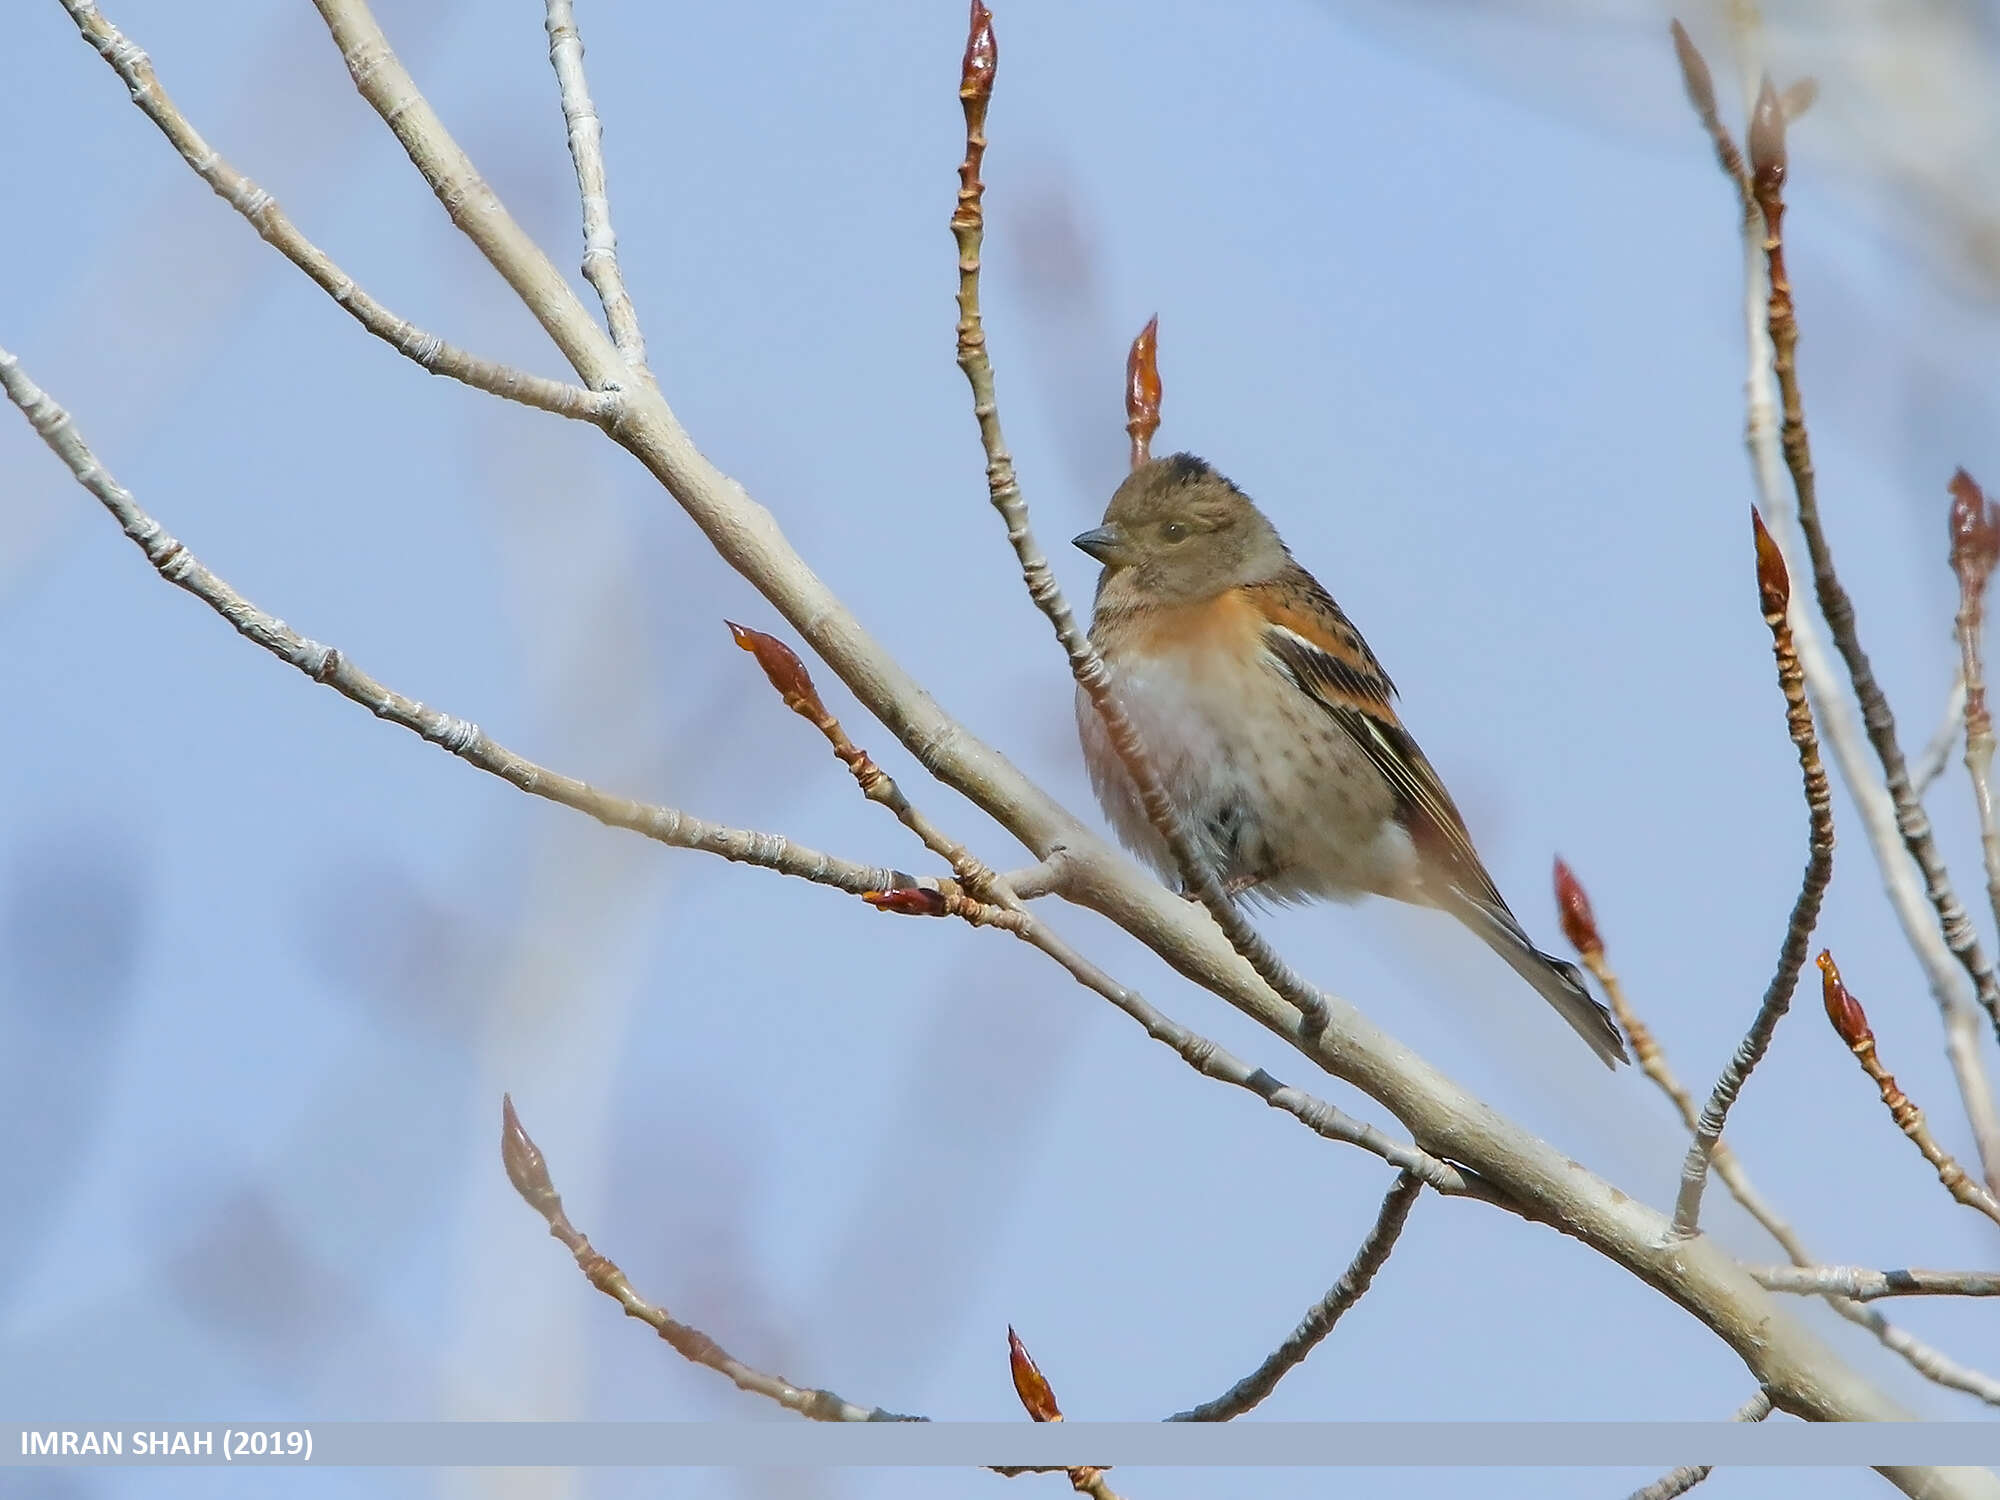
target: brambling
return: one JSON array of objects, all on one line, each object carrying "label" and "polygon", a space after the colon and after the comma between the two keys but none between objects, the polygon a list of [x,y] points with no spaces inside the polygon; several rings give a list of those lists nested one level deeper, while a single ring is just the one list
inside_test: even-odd
[{"label": "brambling", "polygon": [[[1485,870],[1453,801],[1393,709],[1394,687],[1359,632],[1313,576],[1296,563],[1268,519],[1237,487],[1199,457],[1180,453],[1136,468],[1113,495],[1102,524],[1073,540],[1102,565],[1090,636],[1191,840],[1232,895],[1248,892],[1275,902],[1378,894],[1447,911],[1473,930],[1556,1009],[1608,1066],[1629,1059],[1610,1013],[1590,996],[1576,967],[1535,949]],[[1083,751],[1097,796],[1123,842],[1171,880],[1176,868],[1089,699],[1079,690],[1076,708]]]}]

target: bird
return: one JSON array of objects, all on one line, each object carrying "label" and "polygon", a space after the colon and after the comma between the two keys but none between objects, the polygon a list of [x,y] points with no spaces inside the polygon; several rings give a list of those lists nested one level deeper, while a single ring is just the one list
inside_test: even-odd
[{"label": "bird", "polygon": [[[1089,637],[1105,664],[1110,690],[1133,726],[1198,857],[1230,895],[1278,903],[1378,895],[1446,911],[1478,935],[1556,1010],[1609,1067],[1629,1060],[1617,1026],[1573,965],[1536,949],[1487,872],[1453,800],[1395,711],[1396,689],[1357,628],[1312,574],[1296,562],[1271,522],[1248,496],[1202,457],[1181,453],[1140,463],[1117,488],[1100,524],[1072,541],[1101,565]],[[1079,687],[1075,706],[1084,758],[1097,799],[1124,844],[1173,883],[1179,871],[1088,693]]]}]

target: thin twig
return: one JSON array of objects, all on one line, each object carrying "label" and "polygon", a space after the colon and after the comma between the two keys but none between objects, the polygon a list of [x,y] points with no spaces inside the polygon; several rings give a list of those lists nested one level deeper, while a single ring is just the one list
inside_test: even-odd
[{"label": "thin twig", "polygon": [[[1565,935],[1606,990],[1614,1011],[1632,1043],[1635,1061],[1675,1106],[1685,1128],[1693,1133],[1699,1119],[1692,1098],[1673,1072],[1664,1051],[1630,1005],[1609,962],[1589,899],[1572,873],[1558,861],[1557,894]],[[1838,1314],[1865,1329],[1929,1380],[2000,1406],[2000,1381],[1949,1358],[1887,1320],[1879,1310],[1829,1291],[1825,1298]],[[1711,1168],[1741,1207],[1767,1232],[1796,1267],[1813,1272],[1820,1265],[1791,1224],[1760,1191],[1727,1141],[1718,1141]]]},{"label": "thin twig", "polygon": [[1966,702],[1966,684],[1962,669],[1955,673],[1952,687],[1948,693],[1944,712],[1936,729],[1919,756],[1911,774],[1913,794],[1922,799],[1945,770],[1962,736]]},{"label": "thin twig", "polygon": [[600,424],[613,420],[619,408],[619,395],[544,378],[467,352],[397,316],[362,289],[288,218],[275,199],[219,155],[179,110],[161,84],[147,55],[102,15],[90,0],[61,0],[83,38],[98,51],[127,86],[133,103],[155,124],[196,173],[264,239],[299,268],[368,331],[430,373],[452,379],[497,396],[570,418]]},{"label": "thin twig", "polygon": [[1020,902],[993,871],[913,805],[894,780],[868,753],[854,744],[837,718],[826,708],[803,662],[785,643],[766,633],[726,621],[738,646],[752,653],[784,704],[817,728],[852,774],[865,797],[884,806],[930,850],[945,859],[968,894],[980,901],[1019,911]]},{"label": "thin twig", "polygon": [[[1689,1465],[1671,1470],[1656,1481],[1633,1493],[1629,1500],[1673,1500],[1695,1488],[1711,1474],[1713,1465]],[[1761,1422],[1770,1415],[1774,1406],[1768,1393],[1761,1389],[1730,1418],[1736,1422]]]},{"label": "thin twig", "polygon": [[1972,785],[1980,825],[1989,896],[1996,920],[2000,924],[2000,819],[1996,819],[1991,770],[1995,747],[1992,717],[1987,705],[1983,671],[1982,644],[1986,590],[2000,553],[2000,507],[1993,506],[1966,470],[1959,468],[1950,483],[1950,560],[1960,589],[1955,624],[1961,651],[1961,679],[1964,691],[1965,762]]},{"label": "thin twig", "polygon": [[959,266],[957,358],[969,384],[983,448],[991,503],[1003,518],[1031,599],[1048,619],[1068,658],[1073,676],[1093,704],[1149,818],[1172,852],[1186,890],[1206,908],[1234,949],[1281,998],[1299,1009],[1308,1036],[1323,1032],[1329,1012],[1325,995],[1294,972],[1253,928],[1193,844],[1168,799],[1154,763],[1113,692],[1104,663],[1077,620],[1035,538],[1000,424],[994,381],[980,309],[980,257],[983,234],[983,185],[979,175],[986,147],[985,122],[998,63],[990,14],[981,0],[972,0],[970,29],[962,67],[960,93],[966,124],[966,148],[951,228],[957,245]]},{"label": "thin twig", "polygon": [[1230,1420],[1259,1405],[1292,1369],[1298,1366],[1330,1332],[1341,1316],[1361,1298],[1389,1257],[1424,1184],[1407,1171],[1399,1175],[1382,1202],[1376,1220],[1347,1268],[1280,1346],[1253,1371],[1220,1396],[1168,1418],[1175,1422],[1217,1422]]},{"label": "thin twig", "polygon": [[1960,1164],[1937,1143],[1918,1106],[1905,1095],[1877,1055],[1877,1044],[1863,1008],[1845,985],[1830,952],[1823,950],[1818,957],[1826,1012],[1837,1033],[1855,1055],[1865,1073],[1877,1086],[1883,1103],[1898,1126],[1936,1171],[1942,1184],[1955,1199],[2000,1223],[2000,1201],[1966,1173]]},{"label": "thin twig", "polygon": [[[1982,1026],[1972,1005],[1967,970],[1947,943],[1904,838],[1899,807],[1867,748],[1858,712],[1833,661],[1819,620],[1802,594],[1793,601],[1793,632],[1823,741],[1830,749],[1874,856],[1888,901],[1924,972],[1945,1033],[1946,1051],[1989,1184],[2000,1190],[2000,1111],[1982,1050]],[[1764,222],[1741,156],[1714,115],[1712,85],[1706,87],[1707,109],[1689,73],[1692,66],[1707,81],[1707,66],[1678,27],[1675,41],[1690,92],[1742,208],[1745,344],[1747,361],[1745,442],[1763,511],[1793,573],[1802,566],[1799,518],[1780,443]],[[1748,31],[1741,39],[1754,71],[1755,36]]]},{"label": "thin twig", "polygon": [[548,1223],[550,1235],[565,1245],[592,1286],[619,1303],[627,1315],[650,1325],[674,1350],[690,1362],[716,1370],[745,1392],[766,1398],[811,1420],[829,1422],[911,1422],[928,1420],[857,1405],[829,1390],[800,1388],[782,1377],[756,1370],[732,1356],[703,1331],[674,1319],[666,1309],[639,1297],[620,1268],[592,1245],[569,1221],[542,1154],[520,1123],[510,1097],[503,1096],[502,1160],[510,1181],[522,1198]]},{"label": "thin twig", "polygon": [[1772,634],[1779,683],[1787,704],[1787,726],[1800,763],[1810,827],[1807,865],[1781,946],[1779,962],[1749,1032],[1717,1082],[1695,1126],[1676,1201],[1672,1230],[1682,1238],[1696,1232],[1703,1186],[1730,1107],[1764,1053],[1791,1000],[1832,871],[1834,839],[1829,781],[1821,763],[1803,676],[1788,619],[1791,583],[1778,547],[1753,508],[1752,514],[1762,615]]},{"label": "thin twig", "polygon": [[1876,1270],[1847,1266],[1795,1266],[1752,1266],[1752,1274],[1769,1290],[1791,1293],[1844,1297],[1859,1302],[1899,1296],[2000,1296],[2000,1272],[1909,1269]]},{"label": "thin twig", "polygon": [[583,218],[584,246],[581,269],[600,299],[612,338],[627,364],[636,372],[646,369],[646,349],[635,307],[624,286],[618,261],[616,236],[612,226],[602,144],[602,125],[589,91],[583,63],[584,49],[575,21],[572,0],[547,0],[546,28],[550,41],[550,61],[557,74],[569,145],[577,177]]},{"label": "thin twig", "polygon": [[366,674],[341,651],[304,636],[242,596],[160,526],[98,461],[64,410],[26,375],[15,356],[0,348],[0,385],[48,446],[102,504],[165,580],[193,595],[230,623],[239,633],[319,683],[520,790],[575,809],[609,826],[635,831],[666,845],[698,850],[856,894],[913,883],[913,877],[891,868],[866,866],[799,845],[779,835],[726,827],[673,809],[618,796],[529,761],[489,738],[474,724],[402,696]]}]

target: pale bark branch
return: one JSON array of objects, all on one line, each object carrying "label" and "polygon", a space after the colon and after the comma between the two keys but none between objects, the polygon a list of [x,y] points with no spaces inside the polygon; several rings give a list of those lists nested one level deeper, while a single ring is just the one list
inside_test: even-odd
[{"label": "pale bark branch", "polygon": [[1374,1278],[1390,1256],[1424,1184],[1407,1171],[1400,1175],[1385,1196],[1375,1222],[1347,1268],[1278,1348],[1253,1371],[1220,1396],[1168,1418],[1176,1422],[1217,1422],[1231,1420],[1256,1406],[1326,1338],[1340,1318],[1366,1293]]},{"label": "pale bark branch", "polygon": [[615,795],[526,759],[489,738],[475,724],[401,695],[366,674],[339,650],[305,636],[242,596],[153,519],[101,464],[64,410],[29,378],[14,355],[0,347],[0,387],[79,483],[99,500],[162,578],[200,600],[256,645],[353,702],[521,790],[587,814],[605,825],[634,831],[663,844],[705,852],[855,894],[913,883],[915,878],[892,868],[867,866],[794,843],[780,835],[727,827],[670,808]]},{"label": "pale bark branch", "polygon": [[636,372],[646,369],[646,349],[635,306],[625,289],[617,255],[602,147],[602,125],[589,90],[583,63],[584,49],[575,21],[572,0],[547,0],[546,28],[550,41],[550,60],[557,75],[568,140],[576,172],[583,220],[584,246],[581,269],[600,299],[613,340],[628,365]]},{"label": "pale bark branch", "polygon": [[369,295],[291,221],[273,197],[218,154],[179,110],[161,84],[147,56],[87,0],[61,0],[85,41],[96,49],[127,86],[134,104],[155,124],[193,170],[264,239],[295,265],[368,331],[427,371],[507,399],[570,418],[603,425],[616,413],[616,392],[596,391],[534,375],[467,352],[399,317]]},{"label": "pale bark branch", "polygon": [[1752,1267],[1753,1275],[1769,1290],[1791,1293],[1844,1297],[1859,1302],[1899,1296],[2000,1296],[2000,1272],[1909,1269],[1874,1270],[1848,1266],[1795,1265]]}]

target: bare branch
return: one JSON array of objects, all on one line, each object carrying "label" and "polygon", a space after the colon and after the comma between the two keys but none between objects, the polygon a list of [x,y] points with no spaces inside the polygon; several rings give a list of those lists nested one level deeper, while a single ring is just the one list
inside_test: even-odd
[{"label": "bare branch", "polygon": [[798,845],[778,835],[724,827],[670,808],[621,797],[531,762],[493,741],[474,724],[402,696],[367,675],[341,651],[301,635],[236,592],[150,517],[94,456],[65,411],[26,375],[15,356],[0,348],[0,386],[50,448],[104,506],[163,578],[202,601],[253,643],[384,720],[399,725],[474,766],[529,793],[583,812],[608,826],[635,831],[663,844],[706,852],[856,894],[915,882],[912,877],[890,868],[865,866]]},{"label": "bare branch", "polygon": [[674,1319],[667,1310],[640,1297],[619,1267],[601,1253],[569,1221],[542,1154],[519,1121],[510,1097],[503,1096],[502,1159],[514,1189],[548,1224],[550,1235],[564,1245],[592,1285],[620,1304],[626,1315],[651,1325],[663,1340],[690,1362],[716,1370],[743,1391],[766,1398],[811,1420],[830,1422],[907,1422],[927,1420],[856,1405],[829,1390],[800,1388],[780,1376],[759,1371],[737,1360],[703,1331]]},{"label": "bare branch", "polygon": [[1962,467],[1951,479],[1950,558],[1959,586],[1959,605],[1955,622],[1961,650],[1961,679],[1964,691],[1965,759],[1979,817],[1989,896],[1996,920],[2000,924],[2000,818],[1996,818],[1991,773],[1995,744],[1992,719],[1986,700],[1981,644],[1987,587],[2000,553],[2000,508],[1989,502],[1979,486]]},{"label": "bare branch", "polygon": [[[1770,1043],[1776,1026],[1789,1007],[1825,891],[1831,879],[1834,838],[1829,784],[1819,757],[1817,739],[1789,621],[1790,581],[1780,550],[1753,507],[1752,513],[1762,614],[1772,634],[1779,681],[1787,706],[1787,725],[1800,762],[1810,825],[1808,860],[1802,884],[1789,918],[1777,968],[1747,1036],[1718,1080],[1696,1124],[1675,1205],[1672,1231],[1681,1237],[1695,1233],[1703,1187],[1730,1107]],[[1757,138],[1753,133],[1753,163]]]},{"label": "bare branch", "polygon": [[274,198],[220,157],[179,110],[161,84],[147,55],[110,23],[90,0],[61,0],[83,38],[97,50],[128,87],[133,103],[155,124],[198,175],[269,243],[302,271],[366,329],[431,374],[450,378],[494,395],[569,418],[603,424],[615,418],[619,403],[615,392],[590,390],[535,375],[467,352],[397,316],[362,289],[288,218]]},{"label": "bare branch", "polygon": [[1330,1332],[1341,1316],[1361,1298],[1389,1257],[1424,1184],[1408,1172],[1400,1174],[1384,1199],[1374,1223],[1346,1270],[1280,1346],[1253,1371],[1220,1396],[1168,1418],[1176,1422],[1225,1422],[1252,1409],[1269,1395],[1288,1372],[1302,1363]]},{"label": "bare branch", "polygon": [[[1711,1474],[1713,1466],[1693,1465],[1673,1469],[1653,1483],[1633,1493],[1629,1500],[1672,1500],[1689,1492]],[[1773,1405],[1768,1393],[1760,1390],[1730,1419],[1737,1422],[1760,1422],[1770,1415]]]},{"label": "bare branch", "polygon": [[[1576,947],[1585,964],[1605,988],[1614,1011],[1632,1041],[1634,1055],[1644,1072],[1673,1103],[1686,1129],[1693,1133],[1699,1120],[1692,1098],[1673,1072],[1664,1051],[1628,1003],[1616,973],[1612,972],[1588,897],[1572,873],[1558,861],[1558,902],[1566,937]],[[1860,1300],[1829,1293],[1826,1299],[1838,1314],[1868,1331],[1927,1378],[2000,1406],[2000,1381],[1953,1360],[1888,1321],[1877,1309],[1863,1306]],[[1809,1272],[1818,1269],[1817,1262],[1793,1227],[1757,1189],[1741,1161],[1726,1141],[1718,1141],[1710,1165],[1742,1208],[1767,1231],[1795,1266]],[[1764,1272],[1752,1267],[1761,1282]]]},{"label": "bare branch", "polygon": [[1752,1267],[1753,1275],[1768,1289],[1781,1292],[1844,1297],[1860,1302],[1898,1296],[2000,1296],[2000,1271],[1947,1271],[1912,1269],[1875,1270],[1846,1266],[1790,1266]]},{"label": "bare branch", "polygon": [[573,0],[547,0],[546,29],[550,39],[550,60],[557,74],[569,145],[577,176],[583,218],[584,248],[581,269],[600,299],[613,340],[628,365],[636,372],[646,369],[646,350],[635,306],[626,292],[618,262],[616,236],[612,226],[602,146],[602,125],[589,91],[583,63],[584,48],[575,23]]},{"label": "bare branch", "polygon": [[1824,1005],[1830,1022],[1879,1089],[1882,1101],[1897,1125],[1933,1167],[1945,1188],[1957,1200],[2000,1223],[2000,1201],[1966,1173],[1959,1163],[1937,1143],[1919,1108],[1905,1095],[1877,1056],[1876,1042],[1862,1006],[1845,985],[1830,952],[1823,950],[1816,961],[1822,972]]},{"label": "bare branch", "polygon": [[[1928,901],[1903,835],[1900,808],[1864,746],[1864,729],[1829,651],[1818,619],[1802,594],[1794,599],[1791,623],[1821,735],[1841,773],[1878,866],[1884,889],[1906,938],[1923,967],[1945,1031],[1946,1050],[1989,1183],[2000,1187],[2000,1112],[1982,1053],[1981,1026],[1970,1002],[1967,972],[1950,946]],[[1764,219],[1751,190],[1745,165],[1732,144],[1730,153],[1717,152],[1742,208],[1747,371],[1745,441],[1764,514],[1792,572],[1802,571],[1800,519],[1780,443]],[[1690,53],[1705,80],[1708,70],[1682,31],[1675,34],[1685,76]],[[1690,93],[1713,140],[1713,88],[1709,86],[1707,113],[1692,87]],[[1755,26],[1740,38],[1754,78]]]}]

